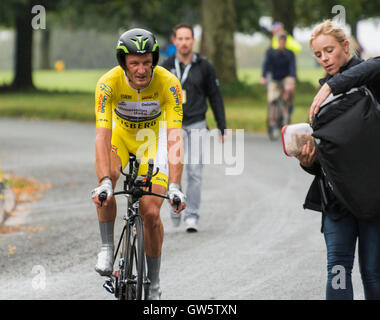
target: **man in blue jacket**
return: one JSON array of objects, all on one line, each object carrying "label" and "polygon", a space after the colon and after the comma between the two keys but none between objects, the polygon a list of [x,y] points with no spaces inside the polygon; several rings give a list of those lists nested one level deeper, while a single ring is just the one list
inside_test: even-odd
[{"label": "man in blue jacket", "polygon": [[263,86],[267,84],[267,97],[269,108],[269,120],[268,118],[269,132],[270,136],[275,139],[279,136],[279,129],[276,122],[277,116],[276,100],[281,96],[286,103],[282,111],[283,125],[290,123],[290,115],[292,111],[296,79],[296,62],[294,53],[290,50],[286,49],[286,34],[281,34],[278,36],[279,40],[279,48],[277,49],[270,48],[267,50],[262,70],[262,77],[260,82]]}]

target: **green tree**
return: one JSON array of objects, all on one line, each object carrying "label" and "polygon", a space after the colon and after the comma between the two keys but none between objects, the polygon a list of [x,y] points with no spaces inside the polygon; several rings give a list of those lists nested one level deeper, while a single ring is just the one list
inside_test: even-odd
[{"label": "green tree", "polygon": [[16,33],[15,42],[14,75],[11,87],[18,90],[34,88],[32,76],[32,55],[33,33],[33,28],[32,23],[34,15],[32,12],[32,8],[37,5],[44,6],[46,10],[55,7],[55,3],[47,0],[3,0],[0,4],[0,25],[3,25],[14,28]]},{"label": "green tree", "polygon": [[131,0],[127,1],[123,0],[84,0],[80,1],[74,0],[1,0],[0,5],[0,24],[14,28],[16,33],[14,78],[11,86],[17,90],[34,88],[32,76],[32,61],[33,29],[31,25],[33,17],[31,10],[36,5],[41,5],[45,7],[47,15],[54,17],[48,20],[49,24],[49,31],[42,35],[42,48],[40,52],[42,60],[49,61],[49,48],[51,28],[60,23],[64,24],[67,28],[81,28],[101,30],[125,30],[132,27],[145,27],[157,34],[169,37],[170,32],[173,25],[185,19],[192,23],[197,22],[196,8],[197,0],[190,0],[185,3],[173,0],[159,0],[145,1]]},{"label": "green tree", "polygon": [[333,13],[332,8],[337,5],[344,6],[346,22],[350,27],[353,35],[357,39],[357,25],[360,20],[380,16],[380,0],[341,0],[338,2],[334,0],[326,0],[322,1],[312,0],[295,0],[295,7],[297,23],[301,26],[306,26],[323,21],[325,19],[332,19],[338,13]]},{"label": "green tree", "polygon": [[271,1],[272,9],[272,15],[273,21],[279,21],[283,23],[284,25],[284,29],[293,36],[293,30],[295,26],[296,20],[295,5],[295,1],[293,0],[273,0]]},{"label": "green tree", "polygon": [[266,15],[271,15],[271,6],[268,1],[248,0],[239,0],[235,1],[236,21],[236,31],[247,33],[253,33],[259,31],[263,31],[259,24],[259,20],[261,16]]},{"label": "green tree", "polygon": [[206,56],[213,62],[219,78],[222,83],[226,83],[237,80],[236,63],[235,58],[234,33],[236,29],[236,14],[233,0],[217,1],[219,0],[202,0],[201,7],[202,34],[201,47],[201,54]]}]

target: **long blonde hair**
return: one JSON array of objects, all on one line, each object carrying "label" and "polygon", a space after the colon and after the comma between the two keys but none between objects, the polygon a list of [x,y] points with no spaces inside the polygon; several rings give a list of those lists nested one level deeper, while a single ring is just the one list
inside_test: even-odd
[{"label": "long blonde hair", "polygon": [[324,21],[316,26],[313,30],[310,38],[309,43],[310,48],[312,48],[312,42],[320,35],[328,35],[332,36],[343,48],[345,46],[345,42],[346,40],[350,43],[349,48],[349,52],[350,56],[357,56],[357,53],[354,47],[354,46],[351,45],[350,41],[342,27],[335,22],[331,20],[324,20]]}]

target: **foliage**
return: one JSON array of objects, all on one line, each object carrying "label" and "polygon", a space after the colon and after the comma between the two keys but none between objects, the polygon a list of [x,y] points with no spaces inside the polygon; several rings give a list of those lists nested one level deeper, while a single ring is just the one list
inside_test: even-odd
[{"label": "foliage", "polygon": [[58,20],[68,28],[77,28],[90,29],[100,31],[119,31],[119,33],[133,27],[141,27],[146,28],[158,35],[169,37],[172,27],[176,24],[183,21],[190,23],[198,23],[197,5],[199,1],[191,0],[185,2],[174,0],[153,0],[149,1],[131,0],[127,1],[123,0],[85,0],[81,1],[73,0],[59,0],[59,5],[61,14]]},{"label": "foliage", "polygon": [[253,33],[261,30],[259,23],[259,18],[264,15],[271,16],[271,9],[268,1],[252,0],[240,0],[235,2],[235,8],[237,17],[236,26],[236,30],[245,33]]},{"label": "foliage", "polygon": [[331,12],[333,7],[336,5],[340,5],[345,8],[346,18],[346,23],[353,27],[359,20],[380,16],[380,0],[340,0],[338,4],[336,0],[326,0],[322,1],[316,0],[294,0],[297,2],[296,11],[297,22],[299,26],[309,26],[314,23],[319,22],[325,19],[331,19],[336,15]]}]

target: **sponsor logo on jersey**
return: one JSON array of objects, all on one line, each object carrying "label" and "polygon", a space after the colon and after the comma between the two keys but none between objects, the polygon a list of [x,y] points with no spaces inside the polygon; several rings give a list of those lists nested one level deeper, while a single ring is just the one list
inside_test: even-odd
[{"label": "sponsor logo on jersey", "polygon": [[106,119],[101,119],[103,118],[95,120],[100,123],[101,122],[108,122],[108,120]]},{"label": "sponsor logo on jersey", "polygon": [[160,102],[159,100],[155,100],[151,101],[140,102],[126,101],[119,101],[117,106],[115,110],[118,116],[126,120],[135,122],[152,120],[156,118],[161,115]]},{"label": "sponsor logo on jersey", "polygon": [[155,92],[154,94],[146,96],[142,96],[142,98],[140,99],[144,100],[153,99],[157,99],[158,97],[158,92]]},{"label": "sponsor logo on jersey", "polygon": [[181,116],[183,116],[182,103],[181,89],[180,89],[179,85],[178,85],[170,87],[170,90],[172,93],[176,103],[174,107],[172,108]]},{"label": "sponsor logo on jersey", "polygon": [[170,90],[172,93],[174,97],[175,101],[177,105],[182,104],[182,99],[181,90],[179,86],[180,85],[175,85],[177,86],[172,86],[170,89]]},{"label": "sponsor logo on jersey", "polygon": [[105,105],[108,98],[109,97],[105,96],[101,93],[99,96],[97,104],[98,104],[97,112],[100,113],[98,112],[102,113],[105,113]]},{"label": "sponsor logo on jersey", "polygon": [[180,103],[182,104],[182,95],[181,93],[182,91],[179,85],[177,84],[175,87],[175,89],[179,98]]},{"label": "sponsor logo on jersey", "polygon": [[101,83],[100,86],[100,90],[108,97],[112,97],[112,88],[104,83]]},{"label": "sponsor logo on jersey", "polygon": [[132,99],[132,96],[131,95],[121,94],[120,97],[121,99],[125,99],[130,100]]},{"label": "sponsor logo on jersey", "polygon": [[153,110],[152,111],[150,114],[152,116],[158,113],[159,111],[155,109]]},{"label": "sponsor logo on jersey", "polygon": [[125,128],[134,129],[148,129],[153,128],[157,126],[157,122],[156,120],[140,122],[132,122],[124,119],[120,117],[117,119],[121,125]]},{"label": "sponsor logo on jersey", "polygon": [[170,90],[172,93],[174,97],[175,101],[177,105],[181,103],[180,102],[178,94],[176,89],[173,85],[170,89]]}]

